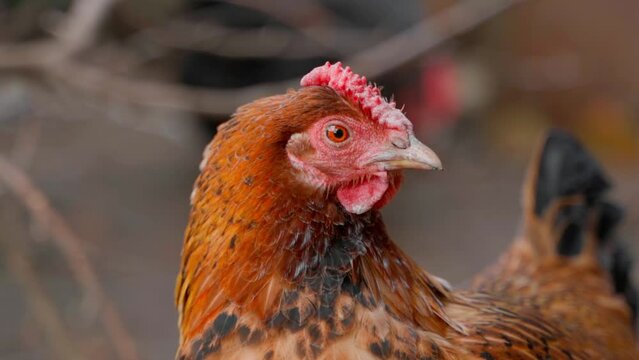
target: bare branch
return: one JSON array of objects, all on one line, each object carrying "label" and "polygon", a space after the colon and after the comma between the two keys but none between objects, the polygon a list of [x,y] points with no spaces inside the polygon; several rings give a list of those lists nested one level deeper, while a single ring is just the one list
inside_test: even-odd
[{"label": "bare branch", "polygon": [[76,0],[64,20],[60,25],[56,32],[56,38],[64,44],[67,55],[71,55],[91,45],[94,41],[95,36],[103,21],[118,0]]},{"label": "bare branch", "polygon": [[94,40],[96,33],[102,22],[112,7],[119,0],[75,0],[69,13],[53,32],[56,34],[56,38],[47,40],[39,40],[26,44],[8,45],[0,46],[0,67],[19,69],[26,69],[44,67],[61,61],[76,54],[90,45]]},{"label": "bare branch", "polygon": [[3,253],[8,268],[15,278],[23,288],[29,307],[33,312],[35,318],[42,329],[46,338],[54,353],[58,359],[83,359],[84,357],[76,347],[63,322],[62,317],[57,310],[52,300],[50,299],[39,280],[23,248],[12,239],[4,237],[0,237],[0,244],[2,245]]},{"label": "bare branch", "polygon": [[168,110],[184,111],[212,115],[225,116],[234,111],[239,106],[258,98],[275,94],[285,89],[297,86],[298,80],[286,81],[275,83],[262,84],[236,89],[208,89],[184,86],[176,84],[139,79],[131,79],[121,76],[112,75],[101,68],[77,62],[68,61],[50,70],[48,74],[52,80],[68,85],[76,90],[104,97],[113,100]]},{"label": "bare branch", "polygon": [[268,15],[277,20],[299,29],[305,29],[309,27],[313,27],[327,22],[332,19],[332,15],[319,1],[313,0],[282,0],[278,1],[278,6],[275,6],[271,3],[259,0],[224,0],[228,3],[258,11]]},{"label": "bare branch", "polygon": [[115,307],[106,294],[81,244],[81,240],[71,229],[64,220],[51,206],[44,193],[37,188],[25,173],[0,154],[0,179],[16,197],[20,200],[36,222],[44,229],[48,230],[54,242],[60,249],[76,279],[82,287],[87,296],[100,305],[100,315],[102,323],[114,346],[119,358],[127,360],[134,360],[138,358],[134,342]]},{"label": "bare branch", "polygon": [[451,6],[431,17],[420,22],[403,32],[387,40],[348,59],[347,63],[361,72],[372,78],[383,75],[421,56],[428,51],[458,35],[470,30],[517,4],[524,0],[465,0]]},{"label": "bare branch", "polygon": [[[174,20],[165,24],[143,30],[132,37],[131,42],[144,42],[148,41],[164,47],[186,50],[192,50],[235,58],[249,57],[254,58],[275,58],[292,59],[327,56],[327,54],[346,54],[355,52],[378,43],[381,39],[380,34],[362,31],[347,27],[330,27],[322,26],[308,29],[308,33],[312,33],[312,39],[306,34],[299,33],[297,29],[289,29],[266,26],[258,29],[235,29],[199,21]],[[322,42],[315,41],[316,37],[322,39]],[[325,42],[332,45],[325,47]]]},{"label": "bare branch", "polygon": [[[58,359],[82,359],[83,357],[69,333],[57,308],[44,289],[31,263],[28,255],[24,249],[24,245],[15,240],[14,235],[9,228],[9,232],[0,237],[0,243],[7,267],[24,291],[27,302],[36,320],[39,324],[51,348]],[[26,125],[21,127],[11,152],[11,157],[15,163],[27,166],[31,163],[36,150],[41,129],[39,121],[29,121]],[[18,215],[7,206],[1,207],[5,220],[9,222],[14,220],[10,218]],[[4,191],[4,186],[0,186],[0,197]]]},{"label": "bare branch", "polygon": [[[297,86],[298,79],[272,83],[260,84],[237,89],[197,89],[175,84],[171,84],[148,80],[132,79],[110,73],[100,68],[69,59],[64,62],[46,66],[33,66],[37,61],[31,57],[39,55],[28,47],[41,44],[18,45],[11,56],[0,50],[0,68],[12,69],[34,68],[41,71],[51,79],[68,85],[82,91],[89,91],[98,95],[146,106],[214,115],[227,115],[235,111],[238,106],[260,97],[281,92],[287,88]],[[454,37],[479,25],[523,0],[467,0],[456,4],[375,46],[344,60],[346,64],[371,78],[381,76],[419,57],[436,46]]]},{"label": "bare branch", "polygon": [[341,57],[345,57],[367,46],[373,45],[371,41],[375,36],[375,31],[368,30],[368,36],[354,36],[353,31],[328,26],[333,22],[333,15],[320,2],[313,0],[280,0],[276,7],[268,2],[257,0],[224,0],[229,3],[259,11],[293,28],[318,45]]},{"label": "bare branch", "polygon": [[[25,125],[20,128],[16,136],[15,142],[9,155],[13,163],[23,168],[29,167],[32,162],[36,152],[41,132],[41,123],[38,121],[28,121]],[[5,187],[0,183],[0,196],[4,195],[5,191]]]}]

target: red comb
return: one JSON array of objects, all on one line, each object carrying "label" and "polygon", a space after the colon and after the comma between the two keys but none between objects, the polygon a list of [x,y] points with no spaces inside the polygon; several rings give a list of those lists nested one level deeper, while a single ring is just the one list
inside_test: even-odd
[{"label": "red comb", "polygon": [[375,120],[381,124],[390,127],[403,129],[406,128],[412,128],[412,125],[400,110],[396,108],[394,102],[389,102],[382,97],[379,88],[369,83],[365,77],[354,73],[348,66],[344,68],[340,62],[333,64],[327,63],[322,66],[317,67],[304,76],[301,80],[300,85],[304,87],[309,86],[329,86],[339,94],[355,102]]}]

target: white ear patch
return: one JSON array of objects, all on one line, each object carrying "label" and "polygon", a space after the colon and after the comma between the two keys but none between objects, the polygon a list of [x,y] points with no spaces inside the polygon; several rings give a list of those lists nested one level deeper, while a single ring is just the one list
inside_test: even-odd
[{"label": "white ear patch", "polygon": [[293,155],[298,158],[305,154],[307,152],[313,148],[307,134],[303,133],[294,133],[289,139],[287,143],[286,148],[288,153]]},{"label": "white ear patch", "polygon": [[300,180],[311,186],[318,188],[326,188],[329,184],[326,175],[316,168],[304,161],[304,155],[313,150],[311,143],[307,135],[303,133],[297,133],[292,135],[286,145],[286,149],[289,160],[294,169],[299,170]]}]

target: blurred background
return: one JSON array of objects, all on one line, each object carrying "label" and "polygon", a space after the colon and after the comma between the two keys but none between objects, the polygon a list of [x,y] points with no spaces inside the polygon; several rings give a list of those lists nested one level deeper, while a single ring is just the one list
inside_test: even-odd
[{"label": "blurred background", "polygon": [[351,0],[227,0],[0,0],[0,359],[172,359],[177,343],[173,288],[189,206],[189,196],[205,144],[238,105],[294,87],[304,73],[328,60],[340,60],[384,87],[385,96],[394,95],[414,124],[420,138],[438,152],[447,171],[434,173],[410,172],[401,192],[383,212],[393,238],[427,270],[458,285],[496,259],[518,230],[520,187],[528,159],[545,130],[554,126],[572,131],[589,146],[609,172],[616,187],[612,196],[627,208],[626,221],[618,233],[639,255],[639,43],[636,39],[639,3],[633,0],[600,1],[594,0]]}]

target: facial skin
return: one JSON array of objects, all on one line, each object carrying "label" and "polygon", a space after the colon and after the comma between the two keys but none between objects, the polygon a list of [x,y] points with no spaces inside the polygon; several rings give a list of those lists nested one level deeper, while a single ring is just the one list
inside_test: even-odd
[{"label": "facial skin", "polygon": [[299,172],[301,180],[314,187],[328,191],[335,190],[338,200],[347,211],[360,215],[374,207],[380,207],[386,203],[390,197],[392,179],[397,176],[398,171],[405,168],[428,169],[441,169],[441,163],[435,153],[415,138],[410,123],[394,126],[383,125],[374,121],[362,121],[343,116],[328,116],[317,121],[304,132],[295,134],[290,139],[287,145],[287,152],[292,165]]}]

